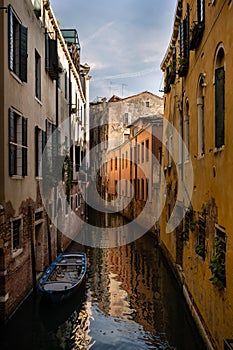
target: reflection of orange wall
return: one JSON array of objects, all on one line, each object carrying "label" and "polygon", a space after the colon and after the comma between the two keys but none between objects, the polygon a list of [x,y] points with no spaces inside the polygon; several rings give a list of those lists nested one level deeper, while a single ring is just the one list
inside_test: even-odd
[{"label": "reflection of orange wall", "polygon": [[136,251],[132,252],[132,245],[127,245],[119,248],[110,250],[109,259],[109,264],[111,267],[111,272],[117,275],[117,279],[122,283],[121,287],[126,291],[130,298],[131,307],[137,311],[136,321],[142,325],[146,331],[154,332],[154,322],[155,312],[153,303],[154,295],[152,279],[153,274],[149,265],[145,263],[143,256]]}]

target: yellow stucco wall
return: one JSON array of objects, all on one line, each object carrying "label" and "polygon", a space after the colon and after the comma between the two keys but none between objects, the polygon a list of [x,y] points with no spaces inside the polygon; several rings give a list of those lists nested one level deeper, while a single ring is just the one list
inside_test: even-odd
[{"label": "yellow stucco wall", "polygon": [[[194,215],[193,226],[189,232],[189,240],[183,241],[182,270],[185,284],[191,295],[214,346],[217,349],[223,349],[223,339],[233,338],[233,293],[232,289],[233,281],[232,267],[233,263],[233,219],[232,215],[233,209],[232,198],[233,192],[232,179],[233,162],[232,164],[233,142],[232,131],[233,123],[231,113],[233,102],[232,78],[233,74],[233,6],[232,1],[217,1],[212,3],[205,0],[205,28],[199,46],[194,50],[189,52],[189,67],[187,75],[183,77],[176,76],[176,81],[171,86],[171,90],[166,95],[165,116],[175,127],[179,132],[180,128],[180,118],[185,117],[185,103],[188,99],[189,107],[189,127],[190,161],[192,162],[194,178],[193,191],[191,202]],[[222,149],[215,149],[215,86],[214,75],[217,51],[220,46],[224,51],[225,89],[225,143]],[[167,184],[170,184],[171,190],[167,195],[167,204],[161,217],[161,230],[160,237],[171,255],[173,262],[177,264],[177,243],[184,221],[179,227],[176,233],[166,234],[165,230],[168,217],[168,203],[173,207],[176,199],[174,191],[179,174],[173,164],[170,170],[166,170],[166,176]],[[215,253],[214,241],[217,227],[226,232],[226,288],[220,290],[209,281],[212,275],[209,267]],[[205,151],[203,156],[198,156],[198,111],[197,102],[199,77],[203,74],[204,122],[204,133]],[[198,219],[204,212],[206,219],[206,240],[205,244],[206,254],[205,259],[201,258],[195,251],[197,244]],[[196,1],[183,1],[183,9],[181,19],[185,17],[187,2],[190,6],[190,28],[196,19]],[[169,64],[169,60],[161,63],[166,77],[166,68]],[[179,47],[178,37],[174,25],[173,37]],[[166,151],[164,147],[163,167],[166,167]],[[166,57],[170,55],[168,49]],[[166,130],[163,135],[166,137]]]}]

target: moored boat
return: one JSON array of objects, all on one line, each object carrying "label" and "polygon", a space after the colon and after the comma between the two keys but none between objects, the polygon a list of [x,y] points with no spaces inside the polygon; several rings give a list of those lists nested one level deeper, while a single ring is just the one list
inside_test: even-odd
[{"label": "moored boat", "polygon": [[59,302],[64,300],[68,298],[75,293],[80,286],[86,274],[86,269],[87,265],[86,254],[81,252],[74,252],[70,253],[64,253],[60,254],[56,260],[51,264],[43,274],[38,283],[38,288],[40,292],[54,302]]}]

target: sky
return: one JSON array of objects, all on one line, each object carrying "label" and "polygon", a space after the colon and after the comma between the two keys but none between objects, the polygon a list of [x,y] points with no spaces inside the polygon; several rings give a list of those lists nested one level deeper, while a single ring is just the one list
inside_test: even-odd
[{"label": "sky", "polygon": [[160,91],[163,87],[163,75],[160,69],[160,64],[166,52],[172,33],[176,0],[118,0],[114,1],[104,0],[50,0],[53,11],[60,24],[61,29],[77,29],[81,46],[81,64],[87,63],[91,68],[90,99],[92,101],[97,97],[110,97],[114,95],[121,97],[127,97],[146,90],[160,96],[164,95]]}]

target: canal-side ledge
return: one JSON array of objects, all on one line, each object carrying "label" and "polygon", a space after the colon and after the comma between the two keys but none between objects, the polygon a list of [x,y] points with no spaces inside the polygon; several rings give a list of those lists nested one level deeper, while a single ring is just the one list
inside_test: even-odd
[{"label": "canal-side ledge", "polygon": [[217,350],[217,346],[214,346],[214,341],[206,325],[204,320],[201,315],[196,304],[195,303],[191,294],[185,281],[185,276],[182,269],[180,265],[175,264],[168,250],[163,242],[159,237],[155,237],[158,241],[158,246],[176,279],[181,290],[184,296],[188,307],[195,322],[201,336],[208,350]]}]

